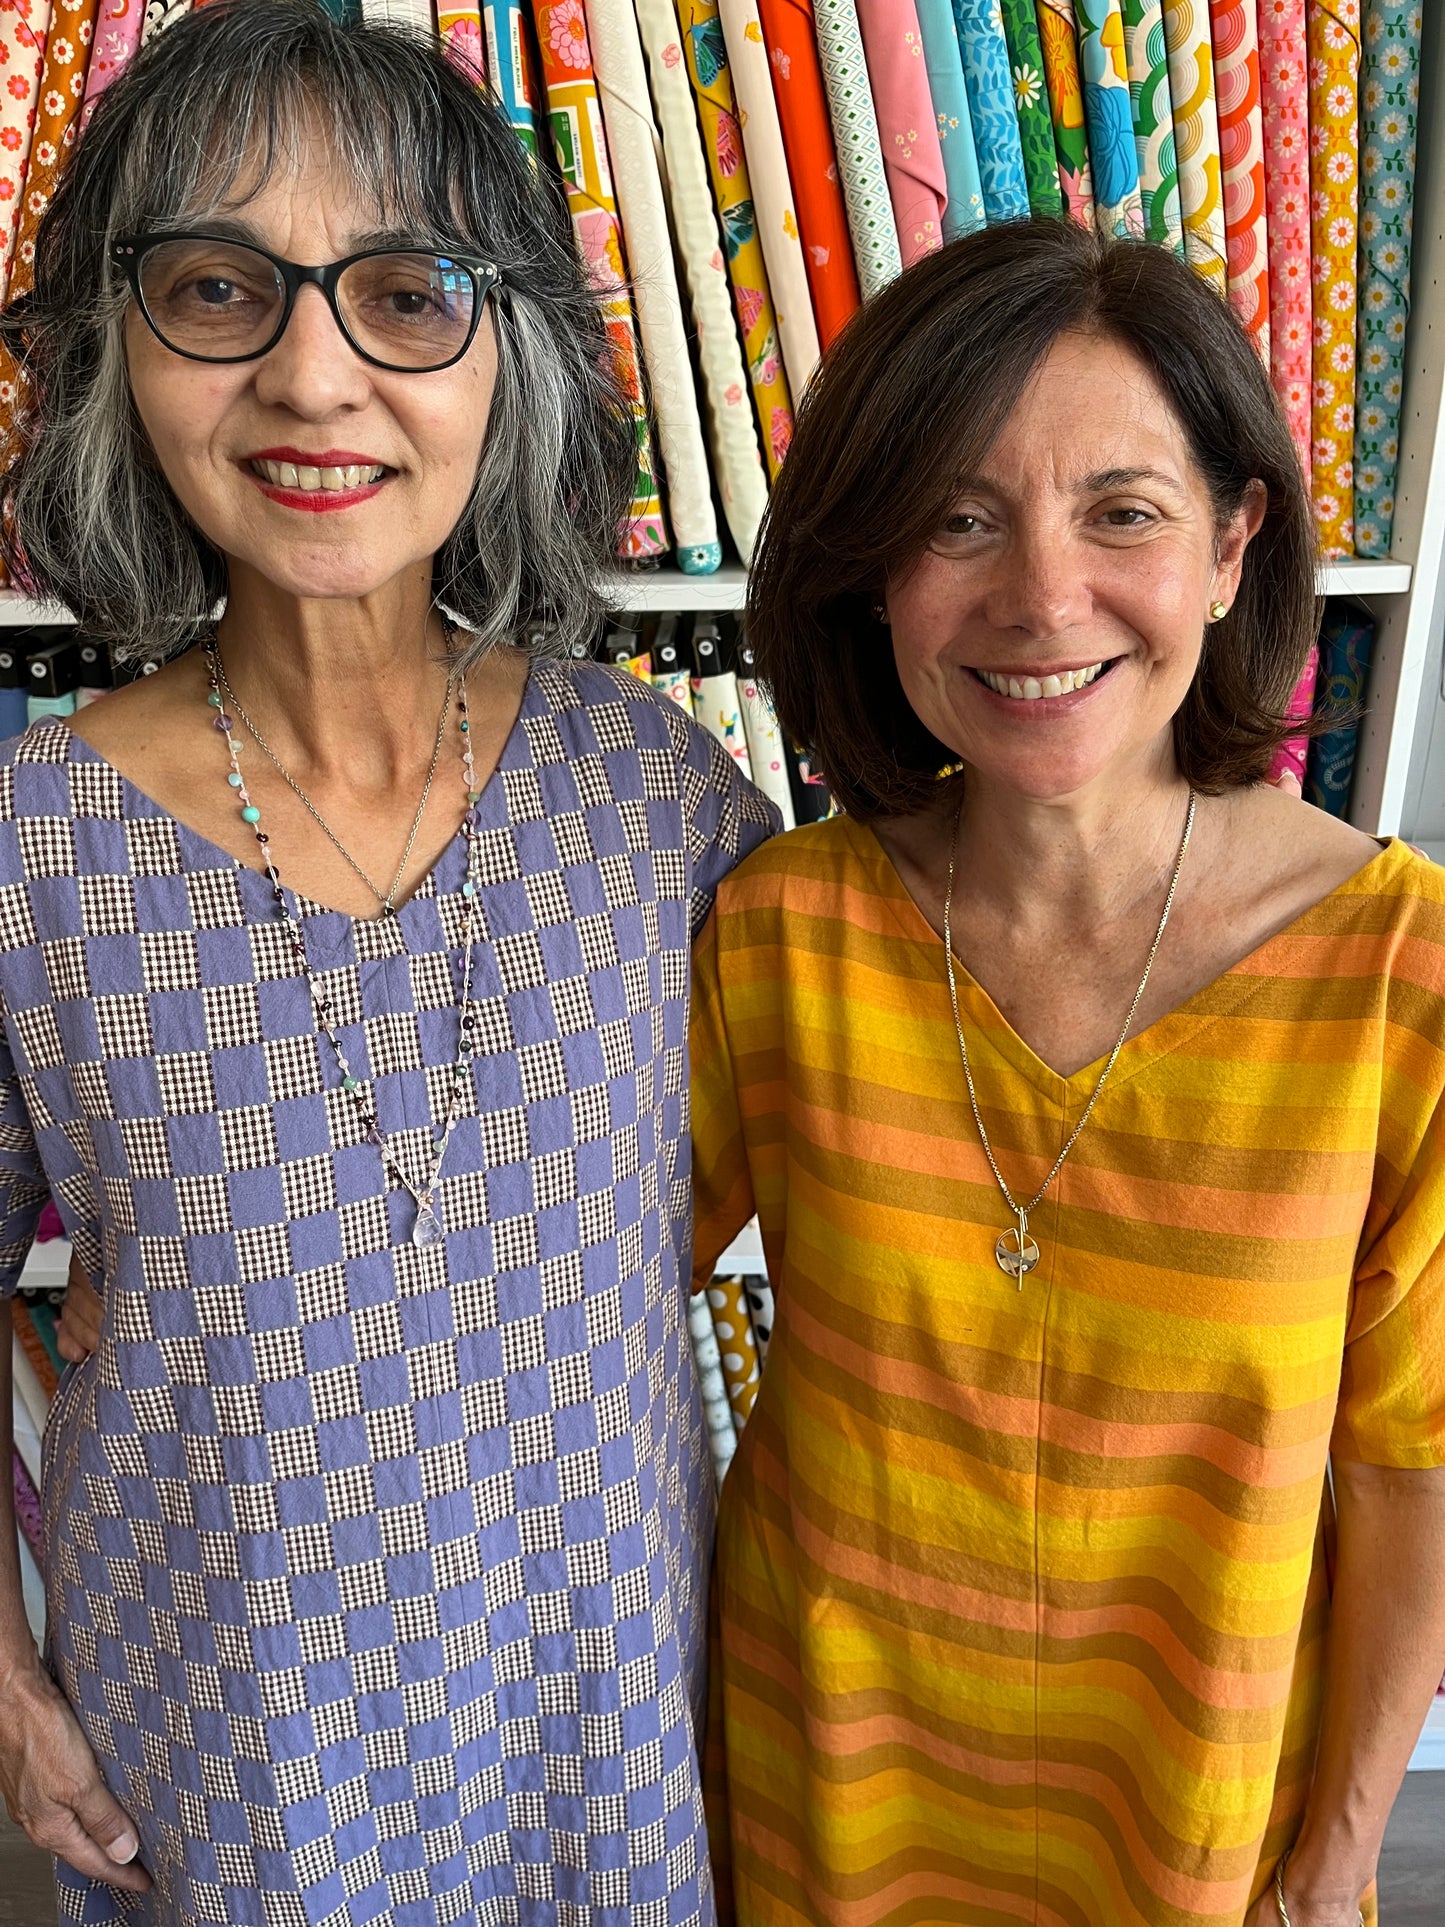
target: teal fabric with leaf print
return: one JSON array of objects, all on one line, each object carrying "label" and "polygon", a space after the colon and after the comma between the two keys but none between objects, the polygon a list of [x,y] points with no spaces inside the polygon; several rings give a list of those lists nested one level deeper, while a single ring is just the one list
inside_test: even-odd
[{"label": "teal fabric with leaf print", "polygon": [[1029,217],[1030,206],[1018,118],[1015,108],[1007,44],[998,0],[952,0],[952,4],[979,162],[986,215],[990,224]]},{"label": "teal fabric with leaf print", "polygon": [[1376,559],[1390,556],[1409,301],[1422,9],[1417,0],[1366,0],[1362,31],[1360,273],[1357,330],[1356,427],[1354,471],[1354,553]]}]

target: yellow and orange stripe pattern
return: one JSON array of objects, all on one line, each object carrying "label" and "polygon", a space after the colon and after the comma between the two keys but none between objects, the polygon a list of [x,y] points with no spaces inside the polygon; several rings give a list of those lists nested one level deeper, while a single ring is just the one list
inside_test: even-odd
[{"label": "yellow and orange stripe pattern", "polygon": [[[992,1258],[1006,1218],[969,1115],[939,945],[866,826],[837,818],[774,840],[727,879],[698,953],[692,1045],[699,1272],[756,1207],[777,1300],[769,1363],[720,1500],[713,1694],[713,1844],[724,1901],[744,1927],[860,1927],[946,1921],[1138,1927],[1237,1927],[1300,1822],[1318,1726],[1328,1617],[1324,1500],[1327,1453],[1405,1467],[1445,1461],[1445,1151],[1438,1124],[1445,1085],[1445,874],[1399,844],[1125,1048],[1088,1127],[1032,1223],[1044,1255],[1020,1291]],[[1098,1074],[1097,1064],[1065,1080],[1041,1063],[965,973],[960,986],[984,1120],[1006,1175],[1024,1195],[1042,1180]]]}]

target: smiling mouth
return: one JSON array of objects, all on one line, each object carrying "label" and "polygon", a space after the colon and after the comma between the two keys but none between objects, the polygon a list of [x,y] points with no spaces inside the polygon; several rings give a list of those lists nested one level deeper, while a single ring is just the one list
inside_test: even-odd
[{"label": "smiling mouth", "polygon": [[1041,677],[1015,677],[979,669],[972,670],[975,677],[993,692],[1008,699],[1032,702],[1071,694],[1090,685],[1113,668],[1118,659],[1113,659],[1082,668],[1054,673]]},{"label": "smiling mouth", "polygon": [[350,465],[339,467],[313,467],[253,457],[247,465],[253,475],[274,487],[309,492],[346,492],[371,485],[383,479],[390,471],[383,464]]}]

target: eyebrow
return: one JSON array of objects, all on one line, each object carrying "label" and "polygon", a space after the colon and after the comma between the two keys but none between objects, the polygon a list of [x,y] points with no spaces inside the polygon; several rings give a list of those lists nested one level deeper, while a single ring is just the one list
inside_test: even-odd
[{"label": "eyebrow", "polygon": [[[1096,471],[1081,478],[1073,492],[1079,495],[1102,494],[1150,482],[1161,485],[1176,495],[1184,494],[1183,485],[1178,477],[1152,467],[1142,466],[1122,466]],[[1009,490],[998,480],[983,473],[962,477],[955,493],[961,497],[973,491],[1005,495]]]},{"label": "eyebrow", "polygon": [[[243,245],[252,245],[273,253],[254,224],[243,218],[222,213],[207,213],[185,218],[176,224],[176,232],[200,231]],[[398,229],[379,228],[365,231],[351,237],[346,249],[347,255],[386,248],[409,249],[428,246],[412,233]]]}]

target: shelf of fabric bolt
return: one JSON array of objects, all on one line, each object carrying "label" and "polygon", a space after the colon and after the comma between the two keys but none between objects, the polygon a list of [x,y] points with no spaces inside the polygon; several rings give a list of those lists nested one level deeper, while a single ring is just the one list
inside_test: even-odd
[{"label": "shelf of fabric bolt", "polygon": [[[746,599],[747,575],[741,564],[731,563],[708,575],[685,575],[671,567],[620,575],[614,608],[630,612],[713,612],[741,610]],[[1321,594],[1370,596],[1408,593],[1413,571],[1408,562],[1349,559],[1327,565],[1320,572]],[[0,625],[21,626],[53,625],[70,620],[65,610],[36,603],[9,589],[0,589]]]}]

